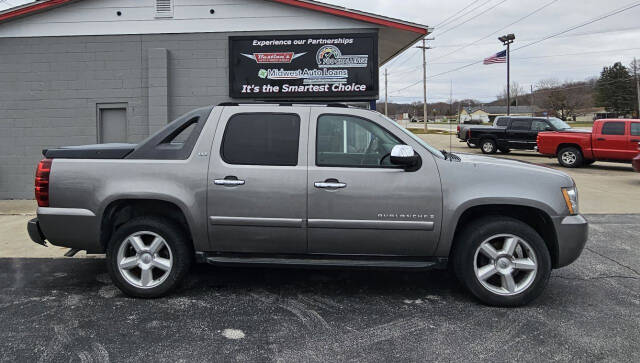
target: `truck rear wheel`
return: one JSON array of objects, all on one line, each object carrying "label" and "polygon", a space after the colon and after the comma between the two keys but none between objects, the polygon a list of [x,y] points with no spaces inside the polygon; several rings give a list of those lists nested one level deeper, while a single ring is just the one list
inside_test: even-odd
[{"label": "truck rear wheel", "polygon": [[169,220],[150,217],[140,217],[127,222],[116,230],[107,248],[107,269],[115,285],[122,291],[129,296],[145,298],[154,298],[164,296],[179,285],[190,269],[194,255],[191,243],[181,228]]},{"label": "truck rear wheel", "polygon": [[583,156],[579,148],[573,147],[565,147],[559,151],[557,157],[560,164],[564,167],[572,168],[576,168],[582,166],[584,161]]},{"label": "truck rear wheel", "polygon": [[547,246],[538,233],[525,223],[509,217],[482,218],[468,225],[456,239],[453,255],[453,267],[458,278],[474,296],[487,305],[511,307],[525,305],[540,295],[548,282],[551,270],[551,259]]},{"label": "truck rear wheel", "polygon": [[497,151],[497,146],[496,142],[492,139],[483,139],[480,143],[480,147],[483,153],[486,154],[495,154]]}]

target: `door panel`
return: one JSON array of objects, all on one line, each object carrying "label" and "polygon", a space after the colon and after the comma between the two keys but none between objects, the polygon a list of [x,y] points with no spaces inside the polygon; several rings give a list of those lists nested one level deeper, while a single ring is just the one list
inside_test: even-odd
[{"label": "door panel", "polygon": [[[309,108],[300,107],[286,114],[269,112],[274,109],[255,106],[250,113],[237,114],[238,108],[228,106],[224,109],[214,139],[210,161],[208,192],[209,237],[212,250],[223,252],[280,253],[305,253],[307,245],[305,221],[306,217],[307,144]],[[297,127],[299,123],[299,136],[291,133]]]},{"label": "door panel", "polygon": [[626,157],[629,140],[627,127],[624,121],[606,121],[600,126],[601,128],[595,135],[595,139],[593,142],[594,148],[594,152],[597,158],[601,159],[618,160],[622,160],[626,159]]},{"label": "door panel", "polygon": [[629,127],[630,132],[629,135],[629,141],[627,145],[627,159],[631,160],[640,153],[639,147],[640,139],[640,122],[630,122]]},{"label": "door panel", "polygon": [[531,131],[531,119],[522,119],[512,118],[511,123],[507,130],[507,136],[508,142],[511,147],[521,149],[525,149],[529,147],[528,139],[529,139]]},{"label": "door panel", "polygon": [[[392,255],[399,256],[430,256],[435,249],[440,231],[442,198],[439,174],[432,155],[413,140],[400,131],[389,133],[394,125],[386,125],[387,121],[368,112],[362,114],[362,118],[339,115],[323,115],[323,109],[311,109],[309,148],[308,211],[308,253],[325,254]],[[422,158],[422,166],[417,172],[407,172],[390,164],[386,155],[394,145],[399,143],[410,144]],[[334,157],[327,152],[346,155]],[[345,161],[353,163],[338,166]],[[344,142],[332,144],[336,139]],[[317,160],[316,151],[322,159]],[[363,155],[358,158],[351,154]],[[384,157],[381,166],[379,160]]]}]

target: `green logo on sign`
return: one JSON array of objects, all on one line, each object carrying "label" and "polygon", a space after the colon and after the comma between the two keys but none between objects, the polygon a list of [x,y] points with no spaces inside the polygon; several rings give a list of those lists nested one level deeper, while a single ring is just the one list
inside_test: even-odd
[{"label": "green logo on sign", "polygon": [[265,78],[266,78],[268,74],[267,70],[263,69],[261,69],[258,73],[258,75],[259,77],[264,79]]}]

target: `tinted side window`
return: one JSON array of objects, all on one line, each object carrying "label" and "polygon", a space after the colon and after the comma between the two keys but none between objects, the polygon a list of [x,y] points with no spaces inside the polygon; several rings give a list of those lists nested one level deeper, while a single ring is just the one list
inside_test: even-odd
[{"label": "tinted side window", "polygon": [[527,132],[530,128],[531,122],[530,120],[513,120],[511,124],[511,129],[514,130],[527,130]]},{"label": "tinted side window", "polygon": [[630,123],[631,129],[630,131],[632,136],[640,136],[640,123],[636,122]]},{"label": "tinted side window", "polygon": [[545,131],[548,126],[549,126],[546,121],[542,120],[533,120],[531,124],[531,130],[534,131]]},{"label": "tinted side window", "polygon": [[300,125],[300,117],[294,114],[248,113],[246,114],[237,114],[231,117],[226,126],[221,149],[221,155],[224,161],[230,164],[250,165],[293,166],[297,165],[298,157]]},{"label": "tinted side window", "polygon": [[496,126],[504,127],[508,125],[509,121],[509,118],[503,117],[501,118],[499,118],[496,123]]},{"label": "tinted side window", "polygon": [[321,166],[352,167],[387,167],[391,166],[389,155],[393,146],[403,143],[383,128],[372,122],[358,117],[343,115],[323,115],[318,118],[316,146],[316,165]]},{"label": "tinted side window", "polygon": [[624,135],[625,133],[625,123],[623,122],[605,122],[603,126],[602,133],[604,135]]}]

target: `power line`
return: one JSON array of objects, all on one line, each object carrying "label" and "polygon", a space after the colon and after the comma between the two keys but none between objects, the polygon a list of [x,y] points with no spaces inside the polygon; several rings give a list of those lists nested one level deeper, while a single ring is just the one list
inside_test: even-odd
[{"label": "power line", "polygon": [[579,28],[592,24],[596,22],[631,9],[640,6],[640,2],[637,3],[626,5],[609,13],[596,18],[581,24],[572,27],[557,33],[550,35],[538,40],[529,43],[519,47],[513,50],[515,51],[537,44],[541,42],[558,36]]},{"label": "power line", "polygon": [[[606,29],[608,30],[586,32],[584,33],[566,34],[556,38],[567,38],[583,36],[588,36],[600,34],[627,31],[631,31],[640,30],[640,27],[623,27],[625,28]],[[467,44],[459,43],[455,44],[439,45],[436,47],[439,49],[459,47]],[[492,41],[490,42],[476,43],[471,46],[492,45],[496,42]],[[519,40],[524,42],[528,41],[533,41],[537,39],[521,39]]]},{"label": "power line", "polygon": [[463,17],[490,2],[494,0],[488,0],[472,9],[466,12],[464,11],[480,0],[476,0],[474,1],[473,1],[462,9],[457,12],[453,14],[449,17],[435,26],[436,29],[442,26],[445,26],[449,24],[457,18]]},{"label": "power line", "polygon": [[[564,86],[552,87],[535,90],[534,93],[541,93],[557,91],[562,90],[568,90],[581,88],[588,87],[594,88],[600,85],[613,83],[621,81],[627,81],[635,79],[633,75],[625,78],[616,79],[608,81],[601,82],[596,80],[595,82],[587,81],[582,81],[583,84],[575,85]],[[421,98],[416,96],[408,96],[395,94],[395,98],[396,97],[415,98]],[[481,98],[496,97],[494,96],[481,95],[483,96],[475,96]],[[573,82],[576,83],[581,83],[579,82]],[[394,96],[392,93],[391,96]]]},{"label": "power line", "polygon": [[[574,26],[562,31],[542,38],[515,49],[513,50],[516,51],[522,49],[541,42],[558,36],[579,28],[592,24],[596,22],[620,13],[631,9],[635,7],[640,6],[640,2],[631,5],[627,5],[623,7],[606,14],[598,17],[587,22]],[[447,74],[470,67],[482,63],[482,60],[480,60],[475,62],[433,75],[429,78],[433,78]]]},{"label": "power line", "polygon": [[493,35],[504,30],[513,25],[530,17],[558,1],[560,0],[553,0],[538,8],[524,16],[513,22],[489,34],[466,45],[456,49],[448,53],[438,57],[437,57],[432,60],[437,60],[457,52],[474,44],[488,38]]},{"label": "power line", "polygon": [[[477,18],[491,10],[509,0],[502,0],[502,1],[490,7],[479,13],[474,15],[472,18]],[[460,23],[443,31],[439,33],[436,34],[439,36],[441,36],[457,28],[466,24],[468,24],[465,22],[460,22]],[[467,21],[471,20],[471,18],[466,20]]]}]

